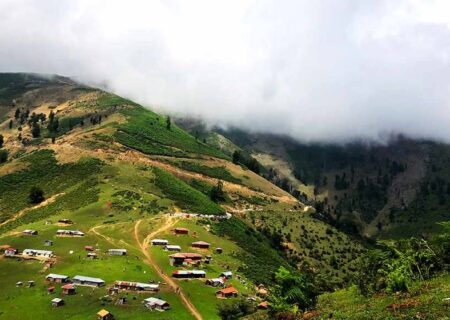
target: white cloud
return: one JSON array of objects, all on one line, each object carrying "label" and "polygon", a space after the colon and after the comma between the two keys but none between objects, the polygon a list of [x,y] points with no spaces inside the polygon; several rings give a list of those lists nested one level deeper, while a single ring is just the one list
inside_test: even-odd
[{"label": "white cloud", "polygon": [[54,73],[78,77],[92,83],[107,82],[114,91],[164,111],[201,117],[214,124],[242,126],[254,130],[288,134],[300,140],[327,141],[343,141],[355,138],[379,138],[394,132],[420,137],[450,140],[450,56],[450,3],[446,1],[347,1],[126,1],[57,1],[3,0],[0,4],[0,70]]}]

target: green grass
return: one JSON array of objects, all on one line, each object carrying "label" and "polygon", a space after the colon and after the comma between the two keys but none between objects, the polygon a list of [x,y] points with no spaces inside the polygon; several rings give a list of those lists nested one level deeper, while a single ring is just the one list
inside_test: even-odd
[{"label": "green grass", "polygon": [[213,156],[223,158],[227,158],[221,152],[197,140],[174,124],[172,124],[170,130],[166,128],[166,118],[158,115],[140,106],[135,106],[134,108],[122,109],[119,111],[128,118],[127,123],[118,126],[118,132],[114,135],[118,141],[126,146],[140,151],[149,154],[168,155],[177,157],[190,155],[188,154]]},{"label": "green grass", "polygon": [[[449,311],[444,305],[442,299],[450,297],[450,276],[445,275],[428,281],[420,283],[415,283],[411,291],[407,294],[393,295],[382,294],[367,298],[360,295],[356,287],[352,287],[331,293],[327,293],[320,296],[318,301],[317,310],[319,314],[318,319],[329,319],[329,315],[333,315],[333,319],[339,320],[342,319],[357,320],[374,319],[378,320],[391,319],[450,319]],[[394,303],[403,306],[394,311],[389,306]]]},{"label": "green grass", "polygon": [[53,151],[47,150],[40,150],[24,157],[20,160],[26,162],[30,165],[26,169],[6,175],[0,177],[0,210],[3,214],[0,218],[4,222],[10,215],[24,208],[31,206],[28,199],[29,191],[33,186],[39,186],[44,192],[44,196],[47,198],[55,194],[62,192],[83,180],[89,178],[97,172],[101,166],[100,160],[96,159],[82,159],[76,163],[58,164],[54,156]]},{"label": "green grass", "polygon": [[97,103],[100,108],[108,108],[112,106],[123,105],[139,106],[138,105],[138,104],[132,101],[110,93],[103,92],[97,100]]},{"label": "green grass", "polygon": [[155,185],[169,198],[175,201],[178,206],[183,209],[188,210],[193,213],[212,214],[223,214],[225,210],[217,204],[213,202],[204,194],[188,185],[188,184],[167,172],[155,167],[153,170],[155,177]]}]

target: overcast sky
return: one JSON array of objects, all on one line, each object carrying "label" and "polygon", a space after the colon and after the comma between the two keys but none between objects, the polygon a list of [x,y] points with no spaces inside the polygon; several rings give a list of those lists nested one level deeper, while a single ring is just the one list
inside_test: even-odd
[{"label": "overcast sky", "polygon": [[201,117],[212,124],[243,126],[248,129],[288,134],[303,141],[344,141],[356,138],[380,139],[392,133],[403,133],[411,136],[442,139],[450,142],[450,1],[354,0],[298,1],[229,1],[124,1],[0,0],[0,71],[15,71],[53,73],[70,76],[92,83],[106,83],[112,91],[164,112]]}]

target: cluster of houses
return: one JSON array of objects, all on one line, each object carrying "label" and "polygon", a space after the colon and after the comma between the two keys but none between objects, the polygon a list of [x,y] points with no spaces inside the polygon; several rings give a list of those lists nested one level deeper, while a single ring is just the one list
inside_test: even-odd
[{"label": "cluster of houses", "polygon": [[[72,295],[76,293],[76,286],[80,286],[101,287],[105,285],[105,281],[99,278],[77,275],[72,278],[66,275],[50,273],[46,277],[46,281],[50,283],[58,283],[63,285],[61,287],[63,295]],[[159,292],[159,284],[151,283],[145,283],[129,281],[115,281],[113,286],[109,291],[117,294],[120,290],[124,291],[145,292]],[[165,311],[170,309],[170,304],[161,299],[151,297],[143,300],[144,305],[150,310]],[[64,305],[64,300],[60,298],[55,298],[51,300],[52,306],[57,307]],[[55,286],[51,286],[47,289],[49,293],[53,293],[55,289]],[[111,318],[100,318],[103,319],[113,319]],[[126,297],[121,299],[125,301]],[[100,311],[98,315],[100,317]]]},{"label": "cluster of houses", "polygon": [[18,249],[10,246],[8,245],[3,245],[1,246],[0,247],[0,252],[1,252],[7,257],[16,257],[14,258],[20,257],[18,258],[32,259],[45,260],[53,257],[54,256],[53,251],[48,250],[32,249],[24,249],[21,254]]}]

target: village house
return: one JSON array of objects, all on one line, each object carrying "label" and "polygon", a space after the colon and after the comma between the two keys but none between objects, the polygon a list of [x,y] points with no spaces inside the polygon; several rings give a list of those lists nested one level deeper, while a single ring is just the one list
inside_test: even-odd
[{"label": "village house", "polygon": [[94,251],[94,248],[91,246],[86,246],[84,247],[85,251]]},{"label": "village house", "polygon": [[77,285],[88,286],[96,287],[100,287],[105,285],[105,281],[99,278],[97,278],[82,276],[76,275],[72,280],[73,283]]},{"label": "village house", "polygon": [[215,278],[211,279],[207,279],[205,283],[207,285],[209,285],[215,287],[220,287],[224,286],[225,282],[223,278]]},{"label": "village house", "polygon": [[113,320],[114,318],[114,316],[108,311],[104,309],[101,309],[97,314],[97,319],[100,320]]},{"label": "village house", "polygon": [[145,306],[151,310],[161,311],[165,311],[170,309],[170,304],[165,301],[161,299],[151,297],[144,300],[144,302]]},{"label": "village house", "polygon": [[163,248],[167,251],[174,251],[179,252],[181,251],[181,247],[178,245],[167,245]]},{"label": "village house", "polygon": [[69,277],[65,275],[57,274],[56,274],[51,273],[46,276],[46,280],[52,282],[60,283],[64,283],[69,281]]},{"label": "village house", "polygon": [[215,249],[215,252],[219,254],[221,254],[223,251],[223,249],[219,247]]},{"label": "village house", "polygon": [[176,278],[182,278],[186,279],[191,278],[205,278],[206,276],[206,272],[202,270],[175,270],[172,274],[173,277]]},{"label": "village house", "polygon": [[5,248],[4,255],[8,257],[12,257],[17,254],[18,254],[18,249],[11,247],[10,247],[6,249]]},{"label": "village house", "polygon": [[68,295],[72,295],[76,293],[76,290],[74,285],[72,284],[66,284],[61,287],[62,291],[63,294]]},{"label": "village house", "polygon": [[60,298],[55,298],[51,300],[51,303],[52,307],[58,307],[64,305],[64,300]]},{"label": "village house", "polygon": [[224,298],[237,297],[238,293],[238,290],[231,286],[220,290],[216,292],[216,297],[219,298]]},{"label": "village house", "polygon": [[193,253],[174,253],[176,254],[169,255],[170,265],[175,266],[179,266],[187,264],[188,260],[193,261],[199,261],[203,258],[201,254]]},{"label": "village house", "polygon": [[22,253],[22,256],[27,257],[46,258],[50,258],[53,256],[53,252],[48,250],[29,249],[25,249]]},{"label": "village house", "polygon": [[190,231],[186,228],[175,228],[174,230],[175,234],[180,234],[187,235],[189,232]]},{"label": "village house", "polygon": [[151,242],[152,245],[162,245],[160,246],[168,245],[169,243],[169,241],[165,239],[153,239]]},{"label": "village house", "polygon": [[127,250],[125,249],[110,249],[106,252],[110,255],[119,255],[123,256],[127,254]]},{"label": "village house", "polygon": [[93,259],[97,259],[98,258],[96,253],[89,252],[88,254],[87,252],[87,257],[93,260]]},{"label": "village house", "polygon": [[44,241],[44,246],[53,246],[53,241],[51,240],[48,240]]},{"label": "village house", "polygon": [[4,253],[6,249],[10,248],[10,245],[1,245],[0,248],[0,253]]},{"label": "village house", "polygon": [[27,229],[23,231],[22,234],[27,235],[38,235],[38,231],[29,229]]},{"label": "village house", "polygon": [[60,229],[55,233],[59,236],[65,236],[80,237],[84,236],[84,233],[78,230],[70,230]]},{"label": "village house", "polygon": [[210,244],[204,241],[196,241],[198,242],[194,242],[190,245],[195,248],[208,249],[210,246]]},{"label": "village house", "polygon": [[257,309],[264,310],[268,309],[268,302],[266,301],[264,301],[262,302],[257,305]]},{"label": "village house", "polygon": [[222,272],[220,275],[220,276],[225,278],[227,279],[231,279],[233,275],[231,271],[224,271],[226,272]]},{"label": "village house", "polygon": [[157,284],[152,284],[136,282],[124,281],[115,281],[115,283],[114,287],[117,289],[125,290],[138,291],[153,291],[155,292],[159,290],[159,285]]},{"label": "village house", "polygon": [[60,219],[59,218],[58,223],[65,225],[71,225],[73,224],[72,220],[68,219]]},{"label": "village house", "polygon": [[262,284],[261,284],[256,287],[256,291],[258,296],[264,297],[268,295],[268,291],[266,287]]}]

